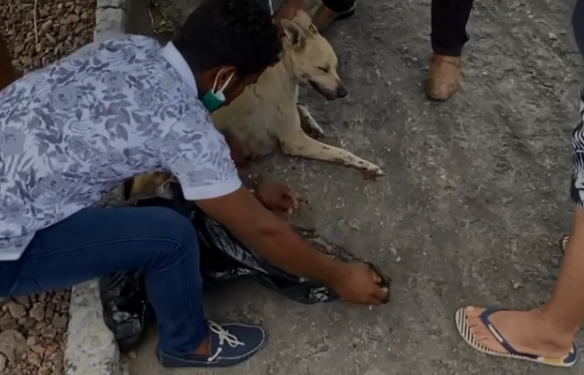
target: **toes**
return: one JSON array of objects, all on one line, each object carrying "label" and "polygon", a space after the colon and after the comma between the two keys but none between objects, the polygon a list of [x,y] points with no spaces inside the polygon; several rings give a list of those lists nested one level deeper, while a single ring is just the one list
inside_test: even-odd
[{"label": "toes", "polygon": [[495,351],[503,353],[507,352],[495,338],[488,328],[483,323],[479,316],[487,309],[473,307],[469,307],[465,310],[466,322],[470,332],[475,341],[485,348]]}]

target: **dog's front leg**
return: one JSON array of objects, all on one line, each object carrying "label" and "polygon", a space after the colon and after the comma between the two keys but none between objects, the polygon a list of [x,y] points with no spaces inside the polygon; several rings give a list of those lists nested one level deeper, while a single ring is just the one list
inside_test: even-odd
[{"label": "dog's front leg", "polygon": [[304,105],[296,104],[296,107],[301,120],[301,123],[306,126],[305,131],[309,133],[314,133],[315,137],[325,137],[325,133],[321,126],[315,120]]},{"label": "dog's front leg", "polygon": [[383,175],[382,170],[376,165],[357,156],[346,150],[325,144],[311,138],[299,128],[298,130],[280,140],[281,149],[284,154],[320,160],[342,164],[346,166],[358,168],[364,172],[369,179]]}]

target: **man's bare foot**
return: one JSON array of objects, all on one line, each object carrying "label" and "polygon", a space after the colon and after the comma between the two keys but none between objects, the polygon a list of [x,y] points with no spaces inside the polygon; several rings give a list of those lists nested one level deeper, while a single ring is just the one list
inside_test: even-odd
[{"label": "man's bare foot", "polygon": [[[535,355],[550,358],[564,358],[571,352],[574,336],[556,332],[545,319],[544,314],[538,309],[529,311],[499,311],[492,314],[489,318],[492,324],[504,339],[519,353]],[[466,321],[471,333],[476,341],[483,347],[501,353],[508,352],[495,338],[491,332],[483,323],[480,316],[485,310],[485,308],[469,307],[465,309]]]}]

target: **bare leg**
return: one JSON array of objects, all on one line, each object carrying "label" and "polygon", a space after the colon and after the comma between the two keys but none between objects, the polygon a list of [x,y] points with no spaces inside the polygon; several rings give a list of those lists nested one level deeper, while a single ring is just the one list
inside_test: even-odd
[{"label": "bare leg", "polygon": [[[519,352],[549,357],[561,358],[567,355],[571,349],[576,334],[584,317],[584,259],[584,212],[577,207],[574,212],[573,229],[561,267],[560,273],[552,295],[545,305],[528,311],[502,311],[494,313],[490,318],[492,324],[515,350]],[[483,308],[469,307],[466,311],[467,323],[476,341],[486,348],[503,353],[507,352],[492,335],[488,329],[483,325],[479,316],[484,310]]]},{"label": "bare leg", "polygon": [[0,73],[0,91],[1,91],[21,76],[12,64],[12,60],[5,42],[0,34]]}]

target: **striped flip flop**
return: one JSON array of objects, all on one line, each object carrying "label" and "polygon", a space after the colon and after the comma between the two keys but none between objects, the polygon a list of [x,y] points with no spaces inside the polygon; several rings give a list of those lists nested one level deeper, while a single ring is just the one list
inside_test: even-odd
[{"label": "striped flip flop", "polygon": [[569,238],[569,236],[564,236],[560,241],[560,246],[562,250],[562,252],[565,252],[566,250]]},{"label": "striped flip flop", "polygon": [[493,336],[507,351],[507,353],[497,352],[483,346],[475,340],[471,333],[466,321],[465,308],[459,309],[455,315],[455,322],[457,330],[466,343],[476,350],[489,355],[533,362],[556,367],[563,367],[565,368],[573,366],[576,362],[578,357],[578,351],[576,345],[574,344],[569,354],[562,358],[552,358],[517,352],[506,340],[491,323],[489,318],[494,313],[502,310],[495,307],[490,307],[481,314],[480,318],[483,323],[489,330]]}]

